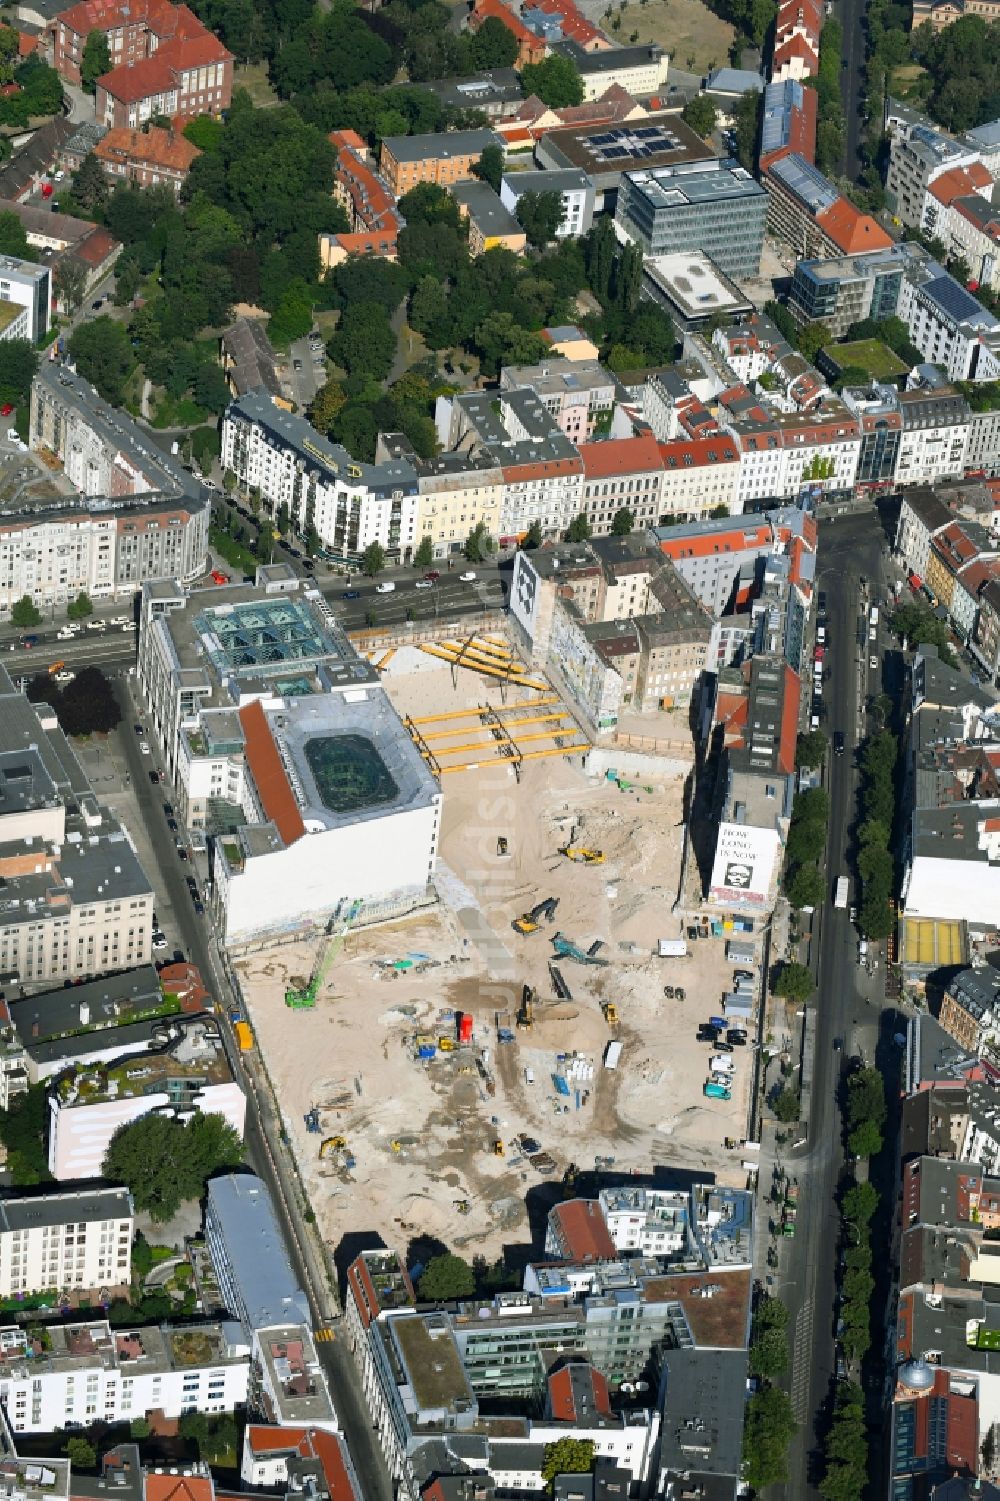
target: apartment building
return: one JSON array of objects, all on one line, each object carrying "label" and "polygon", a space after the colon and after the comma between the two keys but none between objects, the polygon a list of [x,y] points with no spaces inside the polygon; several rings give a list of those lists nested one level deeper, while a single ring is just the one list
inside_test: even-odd
[{"label": "apartment building", "polygon": [[52,289],[51,271],[48,265],[35,263],[0,254],[0,340],[26,339],[33,344],[47,336],[51,321]]},{"label": "apartment building", "polygon": [[249,1361],[245,1343],[232,1344],[232,1325],[201,1324],[194,1328],[110,1326],[105,1320],[47,1325],[45,1346],[32,1331],[15,1325],[0,1330],[0,1393],[13,1436],[91,1427],[95,1422],[126,1423],[158,1411],[171,1420],[193,1410],[212,1415],[230,1412],[247,1401]]},{"label": "apartment building", "polygon": [[325,1428],[309,1426],[277,1426],[271,1423],[249,1423],[245,1429],[240,1473],[245,1485],[253,1490],[283,1485],[287,1499],[305,1494],[319,1501],[363,1501],[363,1494],[346,1441]]},{"label": "apartment building", "polygon": [[477,163],[485,148],[492,145],[503,147],[503,140],[490,129],[478,129],[419,135],[385,137],[380,144],[379,171],[396,200],[420,183],[429,182],[446,188],[472,176],[472,166]]},{"label": "apartment building", "polygon": [[244,489],[256,489],[271,515],[286,503],[294,527],[300,534],[312,527],[324,552],[341,559],[357,559],[373,541],[381,544],[389,558],[401,560],[410,558],[417,542],[418,484],[412,464],[402,459],[371,465],[354,460],[346,450],[319,434],[304,418],[274,405],[264,393],[253,391],[233,402],[225,413],[222,426],[222,461]]},{"label": "apartment building", "polygon": [[491,457],[457,452],[440,454],[430,459],[413,458],[418,490],[417,547],[424,537],[430,536],[434,559],[460,555],[470,533],[481,526],[491,539],[500,535],[504,488],[502,469]]},{"label": "apartment building", "polygon": [[756,276],[759,271],[768,201],[765,191],[744,169],[728,159],[625,172],[621,179],[615,217],[621,233],[641,246],[645,255],[667,256],[686,251],[704,251],[723,273],[736,278]]},{"label": "apartment building", "polygon": [[734,514],[742,509],[738,483],[741,467],[739,444],[727,433],[720,430],[707,436],[692,439],[680,438],[659,444],[663,473],[660,498],[661,515],[665,521],[672,519],[688,521],[706,517],[721,507]]},{"label": "apartment building", "polygon": [[634,99],[649,99],[665,87],[668,73],[669,57],[658,44],[650,44],[608,47],[597,50],[587,50],[576,41],[568,39],[553,42],[551,51],[568,59],[576,69],[582,81],[584,103],[599,100],[611,86],[623,89]]},{"label": "apartment building", "polygon": [[909,337],[927,363],[940,366],[950,380],[996,380],[1000,374],[1000,322],[957,281],[932,260],[910,268],[901,285],[898,315],[906,323]]},{"label": "apartment building", "polygon": [[398,232],[404,225],[388,185],[372,167],[368,149],[363,139],[352,130],[330,131],[328,138],[338,152],[333,195],[347,213],[352,227],[349,234],[319,234],[320,262],[324,275],[352,254],[374,254],[395,260]]},{"label": "apartment building", "polygon": [[888,249],[894,242],[871,216],[861,213],[827,180],[814,164],[794,151],[772,160],[764,178],[769,200],[767,219],[769,231],[788,244],[799,258],[822,258]]},{"label": "apartment building", "polygon": [[978,968],[963,969],[950,980],[942,997],[938,1020],[940,1025],[959,1045],[964,1051],[980,1054],[988,1043],[995,1043],[1000,1024],[1000,972],[987,964]]},{"label": "apartment building", "polygon": [[893,213],[905,225],[919,229],[926,220],[928,190],[936,180],[956,169],[972,167],[980,158],[975,146],[956,140],[915,113],[907,111],[889,118],[890,154],[886,174],[886,196]]},{"label": "apartment building", "polygon": [[134,1230],[134,1209],[128,1189],[111,1187],[90,1187],[35,1195],[11,1195],[0,1198],[0,1296],[8,1299],[56,1290],[92,1295],[126,1296],[131,1280],[131,1249]]},{"label": "apartment building", "polygon": [[0,784],[4,792],[0,808],[0,874],[4,881],[0,910],[0,968],[23,986],[35,986],[149,962],[153,893],[126,830],[97,799],[52,711],[15,692],[7,671],[0,671]]},{"label": "apartment building", "polygon": [[48,1169],[58,1181],[100,1177],[107,1149],[117,1129],[153,1111],[185,1119],[194,1112],[222,1115],[241,1140],[245,1128],[246,1098],[229,1065],[217,1020],[206,1012],[162,1028],[160,1045],[120,1056],[112,1064],[75,1063],[51,1082],[49,1090]]},{"label": "apartment building", "polygon": [[202,152],[172,127],[150,126],[144,130],[129,128],[110,128],[94,148],[94,154],[113,183],[122,182],[141,188],[169,184],[178,195],[192,165]]},{"label": "apartment building", "polygon": [[818,93],[795,77],[773,80],[765,86],[764,94],[759,161],[760,174],[762,179],[776,160],[795,153],[811,164],[815,158]]},{"label": "apartment building", "polygon": [[166,0],[133,0],[127,5],[101,3],[97,0],[85,0],[55,15],[50,25],[53,66],[68,83],[81,84],[80,66],[88,37],[93,30],[101,31],[107,41],[114,67],[133,64],[148,57],[163,44],[176,38],[197,34],[204,28],[186,5],[175,5]]},{"label": "apartment building", "polygon": [[868,319],[878,321],[896,315],[904,279],[909,269],[930,262],[929,253],[919,243],[902,241],[886,249],[821,259],[798,260],[794,269],[788,302],[788,309],[799,325],[815,322],[822,322],[836,339],[844,338],[851,323]]},{"label": "apartment building", "polygon": [[969,412],[968,404],[952,387],[929,389],[915,389],[901,393],[898,398],[902,427],[896,475],[898,485],[922,484],[964,476]]},{"label": "apartment building", "polygon": [[784,0],[778,11],[775,28],[775,38],[771,66],[772,81],[782,82],[786,80],[800,81],[819,72],[819,45],[824,16],[820,0]]},{"label": "apartment building", "polygon": [[288,1324],[310,1324],[311,1316],[308,1302],[291,1267],[270,1194],[265,1184],[252,1173],[231,1173],[209,1180],[205,1210],[205,1239],[222,1298],[229,1312],[240,1321],[248,1334]]},{"label": "apartment building", "polygon": [[960,256],[969,267],[972,279],[981,285],[996,291],[1000,286],[1000,212],[985,194],[976,192],[953,198],[941,218],[937,233],[945,242],[950,256]]},{"label": "apartment building", "polygon": [[593,224],[595,197],[595,188],[586,173],[576,168],[568,168],[561,171],[534,171],[505,173],[501,181],[500,196],[505,206],[516,216],[519,199],[527,193],[559,193],[562,205],[562,219],[556,231],[556,238],[578,238],[588,233]]},{"label": "apartment building", "polygon": [[532,390],[563,433],[578,445],[592,439],[598,425],[609,427],[618,389],[615,378],[596,360],[573,360],[565,358],[551,358],[533,366],[510,366],[500,369],[500,386],[502,390],[525,388]]},{"label": "apartment building", "polygon": [[461,217],[468,223],[468,239],[470,255],[475,257],[495,248],[504,248],[518,255],[526,249],[527,237],[517,220],[490,185],[475,178],[451,185],[450,191],[458,206]]},{"label": "apartment building", "polygon": [[658,522],[662,511],[661,496],[663,465],[658,445],[651,435],[598,442],[580,442],[579,451],[584,467],[582,509],[595,536],[609,535],[619,510],[626,510],[632,515],[632,526],[641,529]]}]

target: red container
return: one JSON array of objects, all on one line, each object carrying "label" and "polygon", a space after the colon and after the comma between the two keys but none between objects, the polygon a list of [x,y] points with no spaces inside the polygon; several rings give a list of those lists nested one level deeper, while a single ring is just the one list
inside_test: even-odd
[{"label": "red container", "polygon": [[42,184],[41,191],[43,198],[48,198],[52,196],[54,191],[53,185],[47,182]]},{"label": "red container", "polygon": [[463,1044],[472,1042],[474,1020],[471,1014],[462,1012],[459,1018],[459,1042]]}]

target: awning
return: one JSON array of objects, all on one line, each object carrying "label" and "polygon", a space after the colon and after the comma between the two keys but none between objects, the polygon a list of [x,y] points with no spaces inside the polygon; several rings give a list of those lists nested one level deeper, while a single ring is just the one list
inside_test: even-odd
[{"label": "awning", "polygon": [[923,582],[920,577],[913,573],[909,574],[909,584],[915,589],[920,589]]}]

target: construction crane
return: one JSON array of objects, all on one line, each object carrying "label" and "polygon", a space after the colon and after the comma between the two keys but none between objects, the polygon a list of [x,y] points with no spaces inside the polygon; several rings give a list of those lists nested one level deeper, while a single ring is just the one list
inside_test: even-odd
[{"label": "construction crane", "polygon": [[289,988],[285,990],[285,1005],[291,1009],[310,1009],[315,1006],[317,997],[331,966],[345,939],[360,903],[354,902],[345,917],[339,924],[334,917],[328,925],[326,938],[317,957],[309,982],[303,989]]},{"label": "construction crane", "polygon": [[512,926],[515,931],[525,936],[537,931],[541,925],[541,919],[552,922],[558,903],[558,898],[550,897],[540,902],[527,912],[513,921]]},{"label": "construction crane", "polygon": [[598,865],[604,863],[605,859],[604,851],[597,849],[592,849],[584,846],[568,844],[560,849],[560,854],[574,862],[589,865]]}]

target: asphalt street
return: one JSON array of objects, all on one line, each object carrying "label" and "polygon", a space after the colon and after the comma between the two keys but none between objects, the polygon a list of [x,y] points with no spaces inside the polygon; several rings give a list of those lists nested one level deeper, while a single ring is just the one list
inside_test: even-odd
[{"label": "asphalt street", "polygon": [[782,1269],[771,1290],[788,1305],[793,1355],[790,1388],[799,1430],[789,1452],[789,1480],[779,1490],[791,1501],[817,1496],[821,1439],[835,1372],[836,1283],[839,1226],[835,1195],[843,1164],[838,1088],[842,1068],[853,1053],[873,1057],[879,1009],[867,1003],[859,988],[858,935],[847,911],[833,908],[833,891],[838,877],[849,874],[854,901],[854,879],[847,859],[857,793],[856,750],[865,728],[858,707],[880,687],[868,665],[871,654],[881,649],[869,643],[866,623],[861,641],[863,577],[869,582],[865,600],[881,597],[882,530],[873,511],[820,522],[818,589],[826,595],[829,678],[824,683],[825,731],[845,733],[845,754],[829,756],[827,782],[831,806],[825,905],[813,916],[818,983],[815,1005],[815,1063],[806,1145],[786,1150],[782,1161],[787,1171],[798,1178],[800,1195],[795,1239],[782,1247]]},{"label": "asphalt street", "polygon": [[845,148],[843,170],[845,176],[854,182],[862,169],[860,151],[863,122],[863,90],[867,32],[864,24],[868,0],[838,0],[835,13],[842,26],[843,42],[841,89],[845,119]]}]

